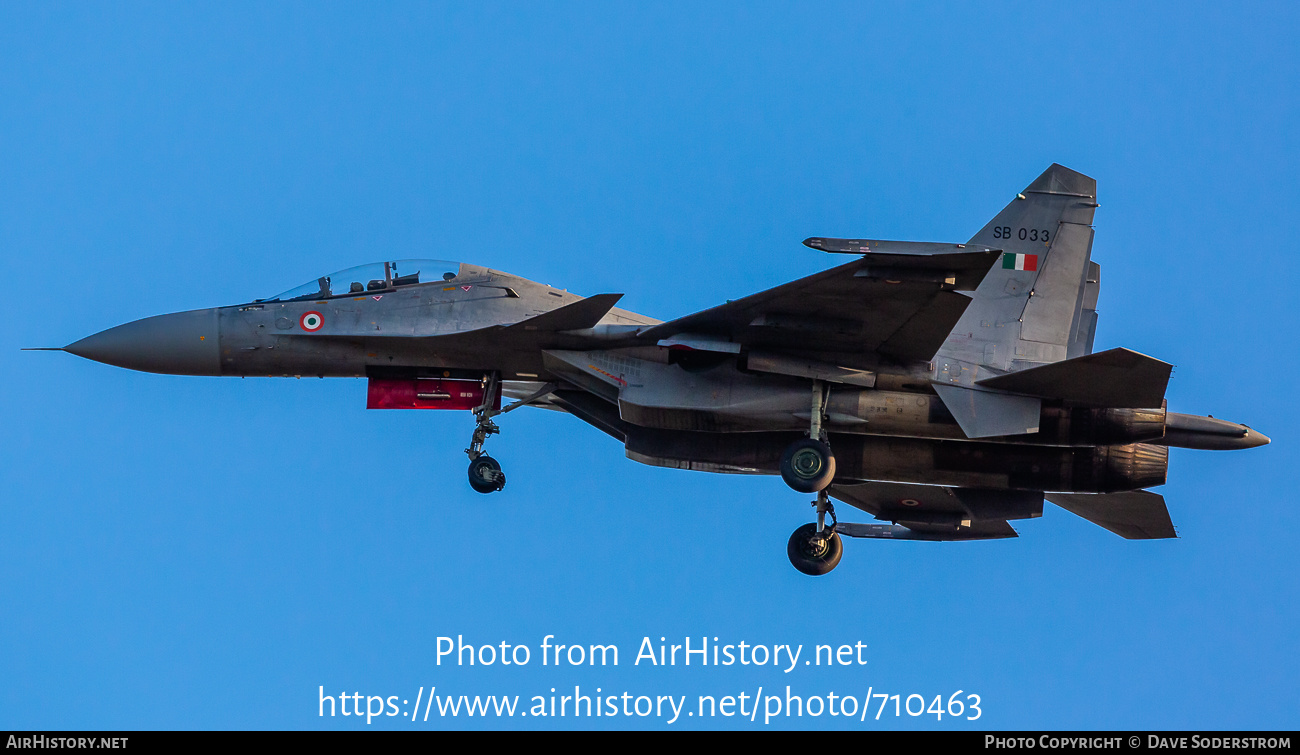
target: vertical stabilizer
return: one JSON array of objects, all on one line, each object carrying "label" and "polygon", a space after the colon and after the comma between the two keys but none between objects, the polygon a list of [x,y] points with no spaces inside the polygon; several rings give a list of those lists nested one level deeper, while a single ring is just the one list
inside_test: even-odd
[{"label": "vertical stabilizer", "polygon": [[1059,361],[1090,350],[1095,324],[1095,306],[1100,270],[1091,263],[1092,224],[1096,203],[1096,180],[1055,163],[1034,181],[969,241],[1004,250],[1003,255],[974,292],[972,301],[936,357],[940,381],[967,384],[984,377]]}]

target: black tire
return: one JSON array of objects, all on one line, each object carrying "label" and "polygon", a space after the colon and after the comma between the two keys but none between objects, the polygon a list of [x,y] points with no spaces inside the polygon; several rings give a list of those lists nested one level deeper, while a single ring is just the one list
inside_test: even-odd
[{"label": "black tire", "polygon": [[781,477],[793,489],[802,493],[812,493],[821,491],[830,486],[836,471],[836,462],[830,448],[826,443],[812,439],[801,439],[791,444],[783,454],[780,465]]},{"label": "black tire", "polygon": [[832,533],[829,538],[823,538],[825,544],[820,549],[813,547],[811,541],[817,530],[816,523],[809,523],[795,530],[788,542],[788,556],[792,564],[798,571],[811,576],[824,575],[834,569],[842,557],[842,541],[837,533]]},{"label": "black tire", "polygon": [[504,487],[506,480],[499,463],[491,457],[486,455],[481,455],[470,463],[468,471],[469,483],[475,491],[486,494],[498,491]]}]

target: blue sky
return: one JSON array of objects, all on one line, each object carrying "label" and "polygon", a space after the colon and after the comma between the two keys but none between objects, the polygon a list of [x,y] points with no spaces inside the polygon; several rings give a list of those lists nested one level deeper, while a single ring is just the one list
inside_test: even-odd
[{"label": "blue sky", "polygon": [[[595,3],[3,4],[0,18],[0,252],[11,304],[0,340],[0,728],[763,727],[762,720],[625,718],[321,719],[318,690],[411,698],[435,684],[440,694],[550,695],[549,688],[655,695],[724,695],[791,687],[794,694],[980,694],[982,719],[792,717],[769,728],[1296,728],[1299,516],[1295,498],[1297,404],[1288,380],[1299,357],[1292,334],[1297,216],[1297,12],[1292,4],[1115,4]],[[1181,539],[1130,543],[1052,506],[1011,542],[938,544],[852,541],[833,575],[807,579],[787,564],[785,538],[811,515],[805,498],[777,480],[645,468],[625,458],[619,444],[570,417],[531,410],[509,414],[488,447],[510,474],[505,492],[480,497],[464,481],[468,414],[365,411],[363,381],[170,377],[130,372],[64,355],[18,352],[21,346],[58,346],[136,317],[265,297],[336,269],[387,258],[430,257],[472,261],[582,293],[625,292],[622,306],[660,318],[677,316],[823,269],[837,262],[798,243],[810,235],[964,241],[1052,161],[1098,178],[1095,259],[1104,269],[1097,348],[1125,346],[1174,363],[1169,408],[1247,422],[1274,438],[1269,447],[1234,454],[1174,450],[1165,494]],[[632,666],[643,636],[772,644],[868,644],[866,667],[795,669]],[[436,637],[461,635],[476,644],[528,643],[535,659],[526,667],[437,666]],[[546,634],[565,644],[618,644],[618,668],[541,668],[535,651]]]}]

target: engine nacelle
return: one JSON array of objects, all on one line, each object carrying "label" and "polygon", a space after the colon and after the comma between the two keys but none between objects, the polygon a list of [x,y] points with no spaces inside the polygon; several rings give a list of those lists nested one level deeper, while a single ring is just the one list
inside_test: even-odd
[{"label": "engine nacelle", "polygon": [[[1097,493],[1135,490],[1165,483],[1169,448],[1149,443],[1091,447],[1036,446],[1019,444],[843,434],[832,434],[830,443],[836,457],[838,482],[875,480],[972,488]],[[627,456],[647,464],[721,472],[778,474],[781,454],[798,433],[728,433],[678,432],[632,428],[626,437]]]},{"label": "engine nacelle", "polygon": [[1043,406],[1037,442],[1064,445],[1109,445],[1157,440],[1165,436],[1166,412],[1164,408],[1154,409],[1108,408],[1071,408]]},{"label": "engine nacelle", "polygon": [[1168,447],[1159,445],[1138,443],[1132,444],[1107,446],[1093,449],[1093,465],[1096,472],[1093,478],[1093,488],[1098,492],[1114,492],[1141,489],[1165,484],[1167,478],[1168,458]]},{"label": "engine nacelle", "polygon": [[[605,379],[598,386],[610,400],[616,400],[621,421],[644,428],[689,432],[744,433],[780,431],[807,431],[811,417],[810,381],[783,375],[743,371],[729,361],[734,356],[712,352],[683,352],[698,361],[678,365],[624,357],[614,366],[598,367],[594,356],[586,371],[579,369],[588,360],[575,358],[551,368],[567,367],[569,380],[593,383],[592,369]],[[871,388],[841,383],[829,383],[822,426],[832,433],[962,440],[968,438],[941,398],[932,392]],[[1037,445],[1081,447],[1158,441],[1165,436],[1166,414],[1165,409],[1081,408],[1048,404],[1042,407],[1037,433],[997,438],[996,442]],[[614,378],[615,368],[627,378]]]}]

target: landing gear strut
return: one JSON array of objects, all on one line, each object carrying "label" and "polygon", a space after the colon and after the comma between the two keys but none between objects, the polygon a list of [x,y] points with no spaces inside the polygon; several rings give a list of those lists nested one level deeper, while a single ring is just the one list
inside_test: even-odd
[{"label": "landing gear strut", "polygon": [[779,468],[783,479],[792,489],[802,493],[813,493],[823,491],[830,486],[836,471],[835,458],[827,442],[823,424],[826,402],[826,392],[823,382],[814,380],[812,390],[812,401],[809,437],[795,441],[784,451]]},{"label": "landing gear strut", "polygon": [[499,463],[483,451],[483,446],[488,436],[499,433],[501,429],[491,420],[495,413],[493,409],[500,386],[500,378],[494,373],[482,378],[483,392],[483,403],[473,411],[476,417],[477,425],[472,436],[470,447],[465,450],[470,460],[468,475],[470,486],[476,491],[485,494],[500,491],[506,483],[506,479]]},{"label": "landing gear strut", "polygon": [[483,451],[483,445],[489,436],[500,432],[500,428],[493,421],[493,417],[509,412],[543,398],[556,390],[557,384],[553,382],[545,383],[531,394],[500,409],[495,409],[502,388],[499,374],[493,373],[482,377],[483,403],[473,411],[476,417],[477,425],[472,436],[470,447],[465,450],[470,460],[468,475],[470,485],[476,491],[485,494],[500,491],[507,481],[499,463]]},{"label": "landing gear strut", "polygon": [[[842,543],[836,530],[837,522],[833,506],[826,490],[832,484],[836,470],[835,458],[826,440],[827,436],[823,425],[828,397],[826,388],[822,381],[814,380],[812,384],[812,397],[809,436],[794,442],[784,452],[780,466],[783,479],[794,490],[805,493],[817,493],[817,499],[812,503],[817,512],[817,521],[798,528],[790,537],[787,547],[788,556],[793,566],[802,573],[815,576],[828,573],[838,564],[842,556]],[[832,523],[827,527],[824,520],[829,512]]]},{"label": "landing gear strut", "polygon": [[[842,557],[842,542],[836,530],[837,522],[833,506],[826,491],[820,491],[817,500],[812,503],[817,510],[817,522],[807,524],[795,530],[788,541],[787,552],[792,565],[800,572],[813,576],[823,575],[834,569]],[[825,525],[825,517],[828,512],[831,516],[832,522],[829,527]]]}]

